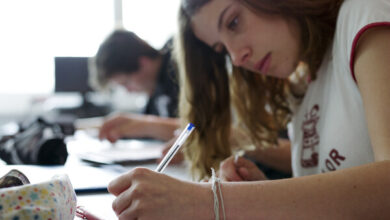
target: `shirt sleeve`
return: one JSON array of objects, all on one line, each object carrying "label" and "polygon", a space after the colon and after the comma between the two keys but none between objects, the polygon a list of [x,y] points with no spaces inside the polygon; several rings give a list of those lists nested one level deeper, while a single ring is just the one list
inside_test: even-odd
[{"label": "shirt sleeve", "polygon": [[343,57],[348,57],[348,64],[350,73],[356,83],[355,75],[353,70],[355,55],[355,50],[360,37],[368,30],[373,28],[386,26],[390,27],[390,0],[345,0],[339,11],[337,22],[335,37],[337,48]]}]

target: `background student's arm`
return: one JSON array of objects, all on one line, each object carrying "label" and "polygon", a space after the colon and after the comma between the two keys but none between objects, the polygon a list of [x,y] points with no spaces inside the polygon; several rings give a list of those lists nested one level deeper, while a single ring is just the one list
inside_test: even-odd
[{"label": "background student's arm", "polygon": [[103,139],[107,139],[111,142],[114,142],[121,138],[125,137],[132,138],[152,138],[161,140],[165,141],[169,140],[174,136],[174,132],[179,126],[179,122],[177,118],[165,118],[151,115],[133,114],[120,114],[111,117],[104,122],[100,129],[99,134],[99,138]]}]

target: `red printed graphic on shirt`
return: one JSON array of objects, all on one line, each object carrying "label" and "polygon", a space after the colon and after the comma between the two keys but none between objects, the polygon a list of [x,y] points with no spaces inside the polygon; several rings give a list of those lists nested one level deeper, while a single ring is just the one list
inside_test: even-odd
[{"label": "red printed graphic on shirt", "polygon": [[329,153],[328,157],[324,162],[324,169],[321,170],[323,174],[324,173],[328,171],[333,171],[337,170],[338,167],[342,165],[340,164],[346,160],[346,157],[340,154],[337,149],[332,149]]},{"label": "red printed graphic on shirt", "polygon": [[301,154],[301,166],[307,168],[318,166],[318,155],[317,146],[319,145],[320,139],[316,127],[319,120],[319,107],[316,103],[309,112],[305,114],[305,118],[304,121],[302,125],[303,137],[303,144]]}]

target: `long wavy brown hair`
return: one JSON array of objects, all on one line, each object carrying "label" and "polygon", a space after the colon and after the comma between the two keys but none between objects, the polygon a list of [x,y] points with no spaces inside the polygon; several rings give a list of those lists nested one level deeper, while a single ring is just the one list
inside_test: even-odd
[{"label": "long wavy brown hair", "polygon": [[[191,162],[191,166],[194,178],[199,179],[210,175],[210,167],[216,167],[224,159],[232,154],[230,140],[232,125],[232,109],[236,110],[239,124],[248,134],[255,146],[268,146],[276,143],[279,129],[284,128],[292,113],[286,100],[290,93],[288,80],[262,76],[236,67],[232,67],[228,57],[216,53],[207,45],[196,38],[191,28],[191,18],[197,11],[211,0],[182,0],[179,15],[179,30],[176,43],[176,56],[179,65],[181,89],[179,109],[183,123],[191,122],[195,124],[197,129],[187,143],[185,150],[185,155]],[[301,33],[300,52],[300,58],[308,65],[312,81],[316,78],[315,74],[333,38],[337,16],[338,12],[343,0],[237,0],[255,13],[267,13],[281,16],[287,19],[294,19],[299,25]]]}]

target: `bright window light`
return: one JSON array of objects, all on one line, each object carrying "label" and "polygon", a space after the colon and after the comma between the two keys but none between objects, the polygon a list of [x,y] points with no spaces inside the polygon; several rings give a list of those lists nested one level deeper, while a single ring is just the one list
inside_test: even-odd
[{"label": "bright window light", "polygon": [[140,37],[157,49],[161,48],[168,39],[173,36],[173,35],[177,29],[177,17],[180,0],[144,0],[140,1],[130,0],[123,0],[123,23],[125,28],[136,33]]},{"label": "bright window light", "polygon": [[107,35],[114,28],[114,5],[112,0],[20,0],[8,0],[6,1],[0,1],[0,27],[1,31],[0,42],[0,93],[46,94],[54,91],[54,56],[93,56],[96,52],[99,45]]},{"label": "bright window light", "polygon": [[[100,44],[114,29],[114,0],[8,0],[0,2],[0,84],[0,94],[51,94],[54,90],[54,56],[91,56],[95,55]],[[123,0],[123,20],[124,28],[132,31],[158,49],[175,33],[177,25],[177,13],[180,0],[144,0],[140,1],[130,0]]]}]

